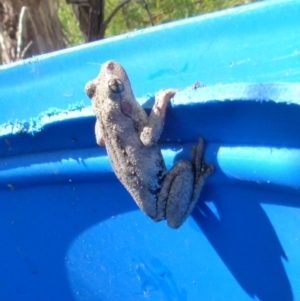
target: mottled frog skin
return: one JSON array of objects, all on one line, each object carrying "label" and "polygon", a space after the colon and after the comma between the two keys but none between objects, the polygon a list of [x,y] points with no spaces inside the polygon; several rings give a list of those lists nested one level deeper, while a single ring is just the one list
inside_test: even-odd
[{"label": "mottled frog skin", "polygon": [[139,207],[143,211],[155,221],[166,220],[170,227],[177,228],[181,226],[196,205],[205,179],[213,170],[213,165],[207,165],[202,157],[203,143],[202,137],[192,148],[191,161],[183,160],[178,160],[168,172],[167,172],[162,155],[157,143],[163,129],[167,106],[172,96],[178,91],[174,89],[160,90],[155,97],[155,103],[149,116],[136,100],[133,94],[128,76],[122,66],[114,61],[108,61],[102,65],[100,73],[97,78],[88,82],[85,88],[87,94],[92,101],[92,107],[97,119],[95,129],[97,143],[101,146],[105,146],[114,171],[117,177],[130,193]]}]

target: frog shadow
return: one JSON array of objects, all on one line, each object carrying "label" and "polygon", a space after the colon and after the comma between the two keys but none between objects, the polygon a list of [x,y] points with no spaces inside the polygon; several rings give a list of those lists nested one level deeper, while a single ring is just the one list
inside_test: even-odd
[{"label": "frog shadow", "polygon": [[275,230],[267,215],[261,205],[263,195],[262,191],[256,190],[251,187],[244,187],[236,185],[230,185],[229,182],[227,186],[221,184],[213,194],[210,184],[204,188],[202,198],[206,200],[214,200],[210,202],[199,202],[192,215],[197,224],[201,229],[217,253],[236,280],[246,293],[253,298],[257,297],[260,301],[293,300],[293,294],[289,280],[283,264],[282,260],[289,261],[279,240]]},{"label": "frog shadow", "polygon": [[[261,184],[231,179],[226,176],[218,165],[217,159],[211,155],[218,152],[219,146],[208,146],[209,151],[205,152],[206,162],[213,163],[215,167],[215,171],[206,181],[198,203],[192,214],[195,221],[233,276],[246,293],[253,298],[257,297],[261,301],[293,300],[293,294],[288,277],[281,260],[289,261],[281,245],[275,230],[261,204],[266,203],[285,206],[299,207],[298,195],[291,194],[268,183],[267,187]],[[189,159],[190,147],[188,143],[176,157],[176,159]]]}]

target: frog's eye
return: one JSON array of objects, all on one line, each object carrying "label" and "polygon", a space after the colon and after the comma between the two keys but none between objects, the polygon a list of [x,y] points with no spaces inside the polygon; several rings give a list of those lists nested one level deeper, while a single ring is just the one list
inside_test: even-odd
[{"label": "frog's eye", "polygon": [[110,79],[108,82],[108,86],[111,91],[115,93],[120,93],[124,91],[124,85],[120,79]]}]

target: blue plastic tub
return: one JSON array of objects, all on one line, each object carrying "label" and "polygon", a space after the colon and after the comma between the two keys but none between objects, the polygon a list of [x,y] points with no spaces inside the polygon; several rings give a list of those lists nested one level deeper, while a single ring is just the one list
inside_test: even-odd
[{"label": "blue plastic tub", "polygon": [[[151,28],[15,63],[0,68],[0,216],[0,236],[2,243],[0,250],[0,300],[49,300],[78,301],[153,300],[280,301],[300,300],[300,138],[300,1],[274,0],[249,5]],[[165,222],[154,223],[140,211],[113,173],[105,149],[96,145],[94,134],[95,118],[90,107],[90,101],[84,93],[85,82],[97,76],[101,63],[113,58],[122,64],[128,72],[136,96],[141,97],[169,87],[185,89],[176,94],[168,111],[165,129],[160,141],[168,168],[177,158],[188,156],[191,145],[202,135],[205,140],[205,159],[215,164],[216,170],[208,179],[196,208],[183,226],[177,230],[169,229]],[[186,87],[192,86],[196,81],[204,82],[208,86],[194,90]],[[140,99],[149,108],[150,96]]]}]

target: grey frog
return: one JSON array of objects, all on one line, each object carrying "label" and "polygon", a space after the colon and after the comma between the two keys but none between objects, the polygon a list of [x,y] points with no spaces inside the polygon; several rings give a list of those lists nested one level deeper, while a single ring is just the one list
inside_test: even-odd
[{"label": "grey frog", "polygon": [[95,129],[97,144],[105,146],[113,168],[116,175],[132,196],[140,208],[155,221],[166,219],[169,226],[173,228],[179,228],[187,218],[195,206],[199,197],[205,179],[213,170],[213,165],[207,165],[202,157],[203,141],[200,137],[198,143],[192,147],[191,161],[183,160],[178,160],[168,172],[167,172],[161,152],[157,144],[163,129],[167,105],[177,89],[160,90],[155,97],[155,102],[149,117],[134,97],[128,77],[122,66],[114,61],[108,61],[102,65],[100,73],[97,78],[88,82],[85,88],[86,93],[92,101],[92,107],[97,119]]}]

